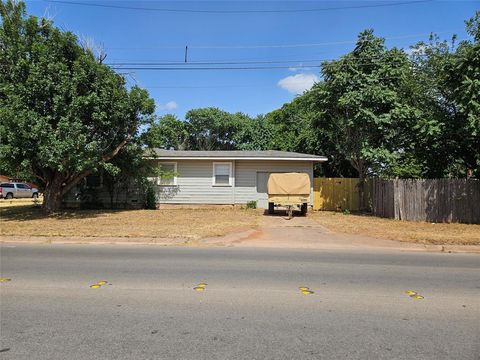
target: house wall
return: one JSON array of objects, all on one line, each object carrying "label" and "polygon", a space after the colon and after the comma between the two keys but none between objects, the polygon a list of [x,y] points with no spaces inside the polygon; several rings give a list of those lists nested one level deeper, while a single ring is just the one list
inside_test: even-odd
[{"label": "house wall", "polygon": [[[201,160],[177,160],[177,186],[169,187],[157,186],[160,203],[175,204],[243,204],[252,200],[259,201],[258,206],[265,208],[267,205],[265,201],[266,195],[266,181],[269,172],[303,172],[308,173],[311,179],[312,189],[311,197],[313,202],[313,163],[308,161],[253,161],[239,160],[233,161],[233,186],[216,186],[212,185],[213,169],[213,161]],[[256,184],[259,180],[262,184]]]},{"label": "house wall", "polygon": [[[177,161],[177,186],[157,186],[158,196],[161,203],[196,204],[233,204],[233,186],[213,186],[212,182],[213,170],[213,161],[193,160],[181,160]],[[164,162],[173,162],[169,160]]]},{"label": "house wall", "polygon": [[65,207],[70,208],[77,208],[81,207],[92,208],[100,207],[109,208],[139,208],[143,207],[144,201],[143,195],[139,188],[134,183],[124,184],[115,187],[113,193],[110,193],[103,183],[103,177],[100,175],[100,183],[98,186],[91,188],[86,186],[86,181],[85,179],[78,184],[65,195],[63,201]]}]

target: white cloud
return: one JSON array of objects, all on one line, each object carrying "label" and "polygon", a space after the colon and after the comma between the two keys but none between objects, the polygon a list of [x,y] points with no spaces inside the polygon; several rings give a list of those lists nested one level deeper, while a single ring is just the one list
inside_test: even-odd
[{"label": "white cloud", "polygon": [[178,108],[178,104],[174,101],[170,101],[164,104],[160,104],[158,107],[159,110],[173,110],[177,108]]},{"label": "white cloud", "polygon": [[277,84],[278,86],[292,93],[296,94],[300,94],[309,89],[314,85],[314,83],[319,81],[318,76],[312,73],[303,73],[294,75],[281,79]]},{"label": "white cloud", "polygon": [[417,48],[413,48],[411,47],[407,49],[405,49],[406,54],[412,56],[418,55],[422,55],[425,54],[426,49],[427,51],[427,47],[428,46],[422,45]]},{"label": "white cloud", "polygon": [[313,69],[311,67],[307,67],[302,63],[300,63],[294,66],[289,67],[288,70],[293,72],[304,71],[308,71]]}]

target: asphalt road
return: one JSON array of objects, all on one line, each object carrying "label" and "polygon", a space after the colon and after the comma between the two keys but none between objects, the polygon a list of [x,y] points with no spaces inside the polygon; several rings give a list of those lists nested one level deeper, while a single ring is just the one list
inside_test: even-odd
[{"label": "asphalt road", "polygon": [[[332,251],[307,251],[236,248],[166,248],[154,246],[56,245],[2,245],[1,250],[1,276],[12,280],[0,284],[1,359],[296,359],[480,359],[480,256],[463,254]],[[425,298],[417,300],[406,295],[405,290],[415,290]],[[192,288],[200,282],[207,282],[206,291],[196,292]],[[94,290],[89,285],[104,279],[110,283]],[[298,286],[308,286],[315,294],[302,295]]]}]

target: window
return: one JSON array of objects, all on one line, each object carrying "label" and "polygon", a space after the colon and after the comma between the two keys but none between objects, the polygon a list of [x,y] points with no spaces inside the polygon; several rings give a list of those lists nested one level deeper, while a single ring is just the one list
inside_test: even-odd
[{"label": "window", "polygon": [[226,162],[216,162],[218,163],[213,163],[213,185],[218,186],[231,186],[232,184],[232,163]]},{"label": "window", "polygon": [[9,188],[14,188],[14,184],[12,183],[2,183],[0,186],[0,187]]},{"label": "window", "polygon": [[21,183],[17,183],[16,186],[17,188],[30,190],[32,188],[29,185]]},{"label": "window", "polygon": [[163,175],[157,179],[157,184],[163,186],[173,186],[177,185],[177,163],[173,162],[169,162],[171,163],[160,163],[160,168]]}]

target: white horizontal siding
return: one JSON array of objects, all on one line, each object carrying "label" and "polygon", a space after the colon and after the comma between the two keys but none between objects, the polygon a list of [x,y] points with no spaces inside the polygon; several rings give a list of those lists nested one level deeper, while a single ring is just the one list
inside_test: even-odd
[{"label": "white horizontal siding", "polygon": [[311,202],[313,199],[313,163],[309,161],[302,162],[294,161],[236,161],[235,174],[235,202],[239,204],[243,204],[249,201],[254,200],[259,201],[258,206],[261,207],[266,207],[265,202],[261,200],[264,199],[266,194],[257,193],[257,172],[264,172],[268,173],[275,172],[300,172],[309,174],[311,183]]},{"label": "white horizontal siding", "polygon": [[[234,178],[234,187],[221,187],[212,185],[213,170],[213,161],[203,160],[177,160],[177,187],[172,187],[162,188],[173,190],[170,195],[166,196],[164,191],[160,196],[160,203],[181,204],[244,204],[252,200],[261,201],[266,195],[257,193],[257,172],[301,172],[308,173],[311,179],[312,189],[311,196],[313,200],[313,163],[309,161],[274,161],[236,160],[233,166]],[[258,205],[265,206],[263,202]],[[160,186],[156,189],[162,189]]]},{"label": "white horizontal siding", "polygon": [[[203,161],[194,160],[190,161],[177,161],[177,181],[176,194],[173,190],[171,196],[165,197],[163,192],[160,196],[160,203],[196,204],[233,204],[233,186],[213,186],[212,182],[213,172],[213,161]],[[161,186],[156,189],[162,189]]]}]

